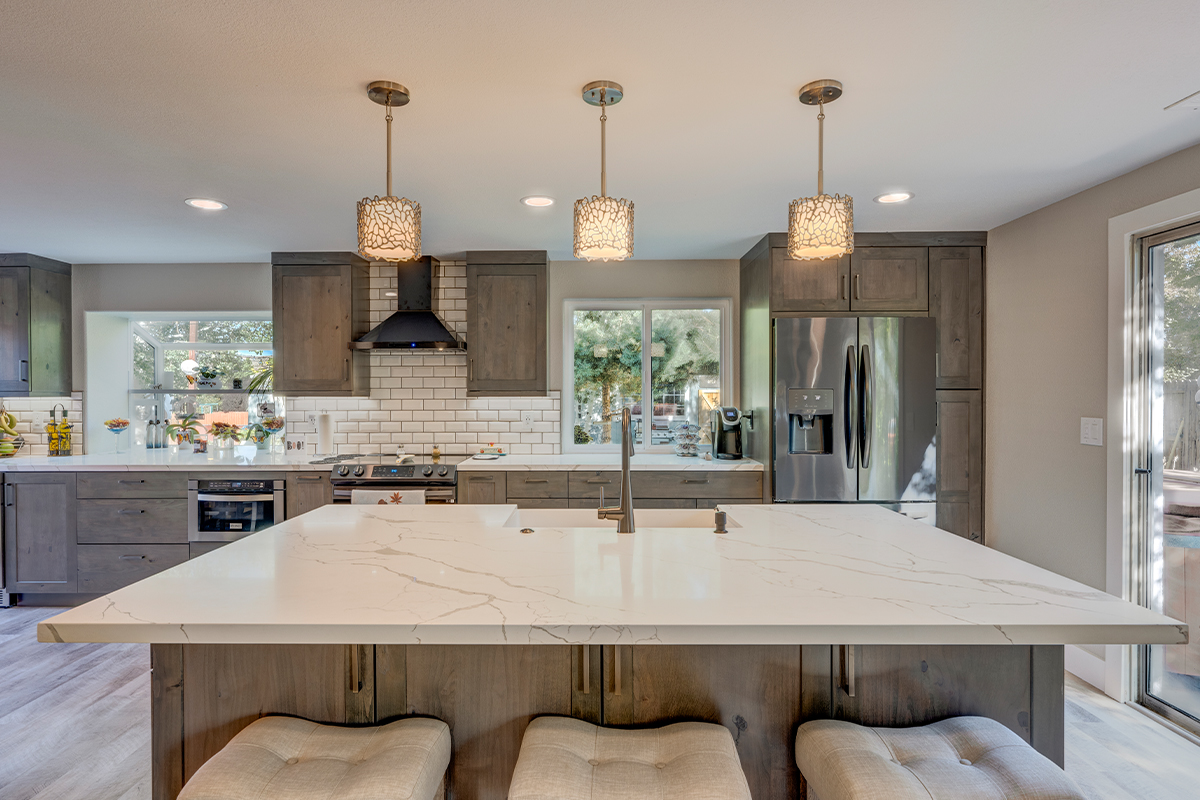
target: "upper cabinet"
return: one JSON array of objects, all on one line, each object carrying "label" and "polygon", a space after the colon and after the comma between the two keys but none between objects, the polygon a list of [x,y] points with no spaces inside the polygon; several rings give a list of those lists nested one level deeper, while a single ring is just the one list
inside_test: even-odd
[{"label": "upper cabinet", "polygon": [[926,312],[929,307],[928,287],[929,283],[928,249],[924,247],[856,247],[850,258],[851,286],[850,309],[855,311],[888,312]]},{"label": "upper cabinet", "polygon": [[930,313],[936,319],[937,357],[936,369],[938,389],[982,389],[982,348],[983,256],[981,247],[933,247],[929,249]]},{"label": "upper cabinet", "polygon": [[0,254],[0,396],[48,396],[69,394],[72,389],[71,265],[29,254]]},{"label": "upper cabinet", "polygon": [[545,395],[547,390],[547,335],[548,329],[547,260],[545,251],[480,251],[467,253],[467,315],[468,361],[467,396]]},{"label": "upper cabinet", "polygon": [[850,286],[851,260],[849,256],[833,259],[809,261],[789,259],[786,247],[771,247],[771,308],[776,311],[797,312],[850,311]]},{"label": "upper cabinet", "polygon": [[279,394],[312,394],[328,396],[365,396],[369,394],[369,359],[365,351],[354,351],[351,344],[370,330],[368,261],[352,253],[272,253],[272,284],[274,341],[274,391]]}]

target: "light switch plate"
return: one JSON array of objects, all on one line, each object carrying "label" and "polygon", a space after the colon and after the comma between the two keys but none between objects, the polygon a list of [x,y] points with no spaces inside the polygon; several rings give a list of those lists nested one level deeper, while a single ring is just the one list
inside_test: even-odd
[{"label": "light switch plate", "polygon": [[1086,418],[1081,418],[1080,442],[1085,445],[1103,446],[1103,424],[1104,422],[1102,418]]}]

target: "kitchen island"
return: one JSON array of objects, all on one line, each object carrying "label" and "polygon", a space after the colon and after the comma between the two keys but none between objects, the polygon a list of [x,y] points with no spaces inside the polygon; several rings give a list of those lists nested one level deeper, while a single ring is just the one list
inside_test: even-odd
[{"label": "kitchen island", "polygon": [[729,533],[713,534],[711,510],[638,511],[636,534],[620,535],[585,509],[522,509],[500,506],[324,507],[54,617],[38,626],[41,641],[142,642],[152,643],[155,798],[173,798],[186,778],[244,726],[263,713],[290,713],[322,721],[367,724],[406,714],[434,715],[450,723],[454,740],[450,790],[455,798],[504,798],[524,727],[537,714],[566,714],[609,725],[646,725],[687,718],[720,721],[732,730],[755,798],[796,797],[801,783],[790,752],[795,728],[802,720],[829,716],[872,724],[918,724],[961,713],[997,718],[1050,757],[1062,763],[1063,644],[1186,643],[1186,625],[947,533],[870,505],[729,506]]}]

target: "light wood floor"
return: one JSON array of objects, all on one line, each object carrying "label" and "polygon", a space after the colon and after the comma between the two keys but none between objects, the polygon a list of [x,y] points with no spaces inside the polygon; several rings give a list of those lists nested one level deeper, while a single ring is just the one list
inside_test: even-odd
[{"label": "light wood floor", "polygon": [[[69,645],[36,643],[35,623],[56,613],[56,609],[20,608],[0,609],[0,799],[5,800],[149,800],[149,648],[145,645]],[[1200,797],[1200,747],[1068,675],[1066,689],[1066,768],[1089,797],[1099,800],[1177,800]]]}]

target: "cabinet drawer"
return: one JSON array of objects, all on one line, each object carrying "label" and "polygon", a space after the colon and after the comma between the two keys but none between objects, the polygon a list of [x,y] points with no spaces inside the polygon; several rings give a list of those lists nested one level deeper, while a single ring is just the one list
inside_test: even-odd
[{"label": "cabinet drawer", "polygon": [[77,478],[77,498],[187,498],[187,474],[183,472],[153,471],[151,472],[124,472],[98,473],[80,472]]},{"label": "cabinet drawer", "polygon": [[631,479],[635,502],[641,497],[652,498],[761,498],[761,472],[737,472],[665,471],[661,472],[634,472]]},{"label": "cabinet drawer", "polygon": [[78,591],[86,593],[105,593],[110,592],[187,561],[189,556],[188,544],[166,545],[81,545],[78,549]]},{"label": "cabinet drawer", "polygon": [[602,488],[607,502],[611,498],[614,502],[620,496],[621,482],[621,473],[617,471],[572,471],[567,473],[568,477],[568,495],[571,499],[584,498],[599,498]]},{"label": "cabinet drawer", "polygon": [[153,544],[186,544],[188,540],[187,527],[187,499],[145,499],[135,498],[129,500],[87,499],[77,500],[77,537],[80,544],[107,544],[130,543]]},{"label": "cabinet drawer", "polygon": [[568,494],[568,472],[563,471],[541,472],[531,472],[527,473],[514,471],[507,474],[507,495],[511,498],[566,498]]}]

